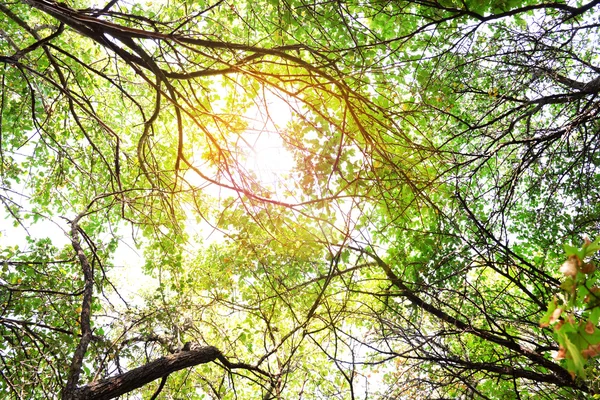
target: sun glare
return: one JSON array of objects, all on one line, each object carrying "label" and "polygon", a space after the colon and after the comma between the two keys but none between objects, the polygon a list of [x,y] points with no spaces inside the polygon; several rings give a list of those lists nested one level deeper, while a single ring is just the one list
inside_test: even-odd
[{"label": "sun glare", "polygon": [[244,155],[241,165],[245,170],[252,173],[261,185],[274,190],[278,190],[294,166],[292,155],[285,147],[280,133],[285,130],[285,126],[292,119],[292,110],[289,102],[277,96],[270,94],[245,114],[249,126],[241,136],[240,144]]},{"label": "sun glare", "polygon": [[[283,200],[290,191],[288,187],[289,177],[295,165],[292,153],[286,149],[281,135],[285,135],[287,125],[292,120],[294,111],[298,106],[293,99],[282,93],[263,90],[262,96],[254,100],[254,105],[248,109],[242,116],[246,125],[241,133],[223,132],[224,147],[232,156],[235,160],[225,174],[219,175],[215,166],[209,162],[210,154],[203,150],[192,158],[192,163],[205,175],[204,179],[191,169],[183,178],[191,187],[200,188],[207,194],[220,198],[227,196],[229,191],[228,187],[234,186],[246,190],[255,190],[257,184],[261,189],[259,195],[276,199]],[[215,113],[224,112],[224,104],[215,102],[213,106]]]}]

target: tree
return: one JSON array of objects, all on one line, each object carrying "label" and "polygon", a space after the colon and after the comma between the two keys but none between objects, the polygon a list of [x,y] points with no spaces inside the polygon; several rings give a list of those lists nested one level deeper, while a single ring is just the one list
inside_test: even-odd
[{"label": "tree", "polygon": [[[23,0],[0,5],[0,88],[0,196],[7,218],[24,238],[20,244],[1,246],[0,305],[0,392],[10,398],[104,399],[138,394],[150,398],[313,398],[582,398],[599,394],[597,348],[600,341],[593,260],[598,242],[579,244],[583,236],[598,237],[598,96],[600,86],[596,40],[599,2],[457,1],[382,2],[216,1],[123,3],[113,0],[102,7],[78,1]],[[258,136],[276,137],[294,166],[267,180],[249,162]],[[117,279],[122,247],[135,246],[145,254],[143,270],[156,284],[130,294]],[[39,231],[50,224],[64,230],[66,241]],[[268,103],[281,102],[290,118],[278,119]]]}]

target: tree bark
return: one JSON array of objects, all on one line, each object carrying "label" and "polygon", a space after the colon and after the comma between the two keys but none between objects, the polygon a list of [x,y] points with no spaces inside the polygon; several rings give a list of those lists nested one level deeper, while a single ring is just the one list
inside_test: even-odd
[{"label": "tree bark", "polygon": [[210,362],[222,357],[221,353],[216,347],[210,346],[205,346],[187,351],[181,351],[177,353],[163,357],[127,372],[105,379],[87,384],[87,385],[75,389],[69,398],[71,400],[108,400],[142,387],[150,382],[168,375],[173,372],[193,366]]}]

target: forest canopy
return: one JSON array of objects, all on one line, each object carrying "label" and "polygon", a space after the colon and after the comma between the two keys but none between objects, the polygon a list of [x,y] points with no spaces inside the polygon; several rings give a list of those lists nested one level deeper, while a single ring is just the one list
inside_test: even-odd
[{"label": "forest canopy", "polygon": [[600,1],[444,0],[434,1],[158,0],[91,2],[84,0],[17,0],[0,3],[0,395],[12,399],[294,399],[446,399],[450,398],[517,399],[600,398],[600,289],[595,264],[600,244],[600,54],[599,49]]}]

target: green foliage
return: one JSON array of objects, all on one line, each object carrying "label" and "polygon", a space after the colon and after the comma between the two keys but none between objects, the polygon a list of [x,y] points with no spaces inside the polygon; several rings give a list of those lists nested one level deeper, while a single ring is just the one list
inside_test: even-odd
[{"label": "green foliage", "polygon": [[[0,213],[3,219],[0,253],[0,398],[72,398],[81,389],[163,358],[181,358],[185,343],[216,346],[223,356],[217,362],[200,362],[170,374],[166,382],[142,383],[123,396],[179,398],[514,398],[578,398],[599,394],[600,306],[594,262],[600,239],[577,247],[558,245],[585,236],[598,237],[600,178],[596,31],[598,10],[590,4],[520,0],[307,2],[295,0],[110,2],[105,9],[86,1],[53,2],[34,0],[0,4]],[[561,263],[563,249],[567,255],[560,280],[554,266]],[[283,157],[267,166],[274,149]],[[550,357],[559,342],[558,357]]]},{"label": "green foliage", "polygon": [[582,379],[589,379],[590,374],[596,374],[596,369],[587,365],[586,360],[600,355],[600,331],[597,327],[600,317],[600,302],[597,297],[600,290],[597,285],[596,264],[590,260],[600,249],[600,236],[594,242],[586,241],[580,248],[565,244],[564,248],[567,259],[560,269],[564,276],[560,295],[553,298],[540,322],[540,327],[551,327],[555,338],[560,346],[555,358],[564,361],[569,371],[575,376]]}]

